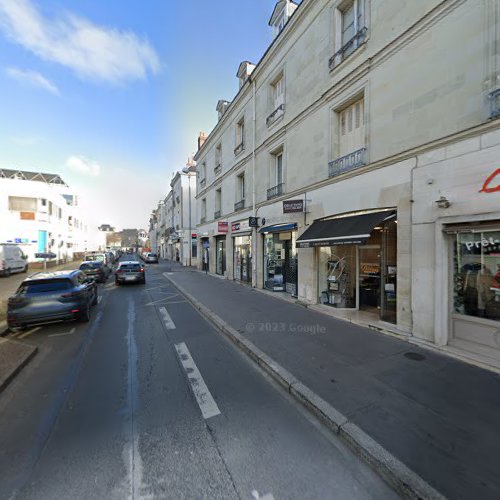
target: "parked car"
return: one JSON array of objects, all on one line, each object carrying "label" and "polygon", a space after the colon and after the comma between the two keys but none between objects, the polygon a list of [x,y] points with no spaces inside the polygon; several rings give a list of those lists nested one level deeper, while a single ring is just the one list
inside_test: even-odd
[{"label": "parked car", "polygon": [[91,307],[98,303],[98,290],[95,281],[79,270],[43,272],[32,275],[23,281],[13,296],[8,299],[7,322],[10,330],[22,329],[34,325],[70,320],[90,321]]},{"label": "parked car", "polygon": [[110,256],[105,252],[101,252],[103,253],[89,253],[85,254],[83,261],[99,261],[103,262],[103,265],[111,272],[112,263],[110,260]]},{"label": "parked car", "polygon": [[27,272],[28,268],[27,257],[19,246],[12,244],[0,244],[0,275],[4,276],[8,276],[12,273],[17,272]]},{"label": "parked car", "polygon": [[87,277],[91,278],[100,283],[105,283],[110,273],[109,269],[100,261],[86,261],[81,264],[79,268]]},{"label": "parked car", "polygon": [[158,255],[154,253],[147,253],[145,256],[144,261],[147,263],[158,263]]},{"label": "parked car", "polygon": [[140,262],[136,261],[123,261],[119,263],[119,264],[117,269],[115,273],[115,284],[118,286],[124,283],[133,282],[138,282],[144,284],[146,283],[146,277],[145,270],[143,266]]}]

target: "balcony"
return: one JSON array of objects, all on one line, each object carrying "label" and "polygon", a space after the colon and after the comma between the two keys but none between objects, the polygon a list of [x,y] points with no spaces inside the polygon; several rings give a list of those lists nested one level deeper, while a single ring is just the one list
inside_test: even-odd
[{"label": "balcony", "polygon": [[217,219],[221,217],[221,210],[218,210],[214,212],[214,219]]},{"label": "balcony", "polygon": [[333,55],[329,60],[329,69],[332,70],[343,61],[359,47],[364,42],[366,38],[367,29],[368,28],[364,27],[358,31],[350,40],[346,42],[344,46]]},{"label": "balcony", "polygon": [[278,197],[282,195],[284,191],[284,183],[279,183],[279,184],[267,190],[267,200],[269,200]]},{"label": "balcony", "polygon": [[243,199],[234,204],[234,210],[237,211],[241,210],[245,208],[245,199]]},{"label": "balcony", "polygon": [[268,117],[267,116],[266,123],[268,127],[270,126],[281,117],[283,116],[285,108],[285,104],[280,104]]},{"label": "balcony", "polygon": [[216,176],[220,174],[222,169],[221,163],[217,163],[215,167],[214,168],[214,173]]},{"label": "balcony", "polygon": [[243,150],[244,152],[244,142],[241,142],[234,150],[234,154],[235,156],[239,155]]},{"label": "balcony", "polygon": [[489,96],[491,108],[490,109],[490,118],[492,119],[496,118],[500,116],[500,88],[498,88],[490,93]]},{"label": "balcony", "polygon": [[206,216],[201,216],[200,219],[200,224],[202,224],[206,222]]},{"label": "balcony", "polygon": [[342,174],[360,167],[366,165],[366,148],[362,148],[349,154],[328,163],[329,177],[331,178]]}]

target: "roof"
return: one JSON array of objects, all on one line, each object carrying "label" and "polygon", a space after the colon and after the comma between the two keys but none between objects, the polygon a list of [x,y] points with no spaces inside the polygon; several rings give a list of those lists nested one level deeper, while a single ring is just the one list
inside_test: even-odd
[{"label": "roof", "polygon": [[[281,12],[286,5],[286,0],[281,0],[276,3],[276,4],[270,19],[268,23],[271,27],[273,25],[276,19],[276,16],[281,13]],[[292,0],[289,2],[298,6],[298,3]]]},{"label": "roof", "polygon": [[33,281],[45,279],[59,278],[70,277],[74,273],[79,271],[79,269],[75,269],[71,270],[66,270],[47,272],[41,272],[33,274],[28,277],[23,281]]},{"label": "roof", "polygon": [[48,184],[56,184],[66,186],[68,186],[60,176],[56,174],[52,174],[39,172],[33,172],[20,170],[8,169],[0,169],[0,178],[3,178],[15,180],[23,180],[44,182]]}]

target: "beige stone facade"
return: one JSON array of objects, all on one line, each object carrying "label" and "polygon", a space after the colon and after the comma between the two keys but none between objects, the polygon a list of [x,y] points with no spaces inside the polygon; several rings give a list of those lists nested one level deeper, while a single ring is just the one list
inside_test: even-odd
[{"label": "beige stone facade", "polygon": [[[499,166],[498,101],[495,92],[500,86],[500,6],[496,0],[420,0],[414,3],[391,0],[303,0],[255,67],[249,63],[239,67],[238,76],[249,74],[231,103],[221,108],[219,121],[197,153],[197,196],[199,253],[207,246],[209,269],[232,279],[251,258],[251,284],[259,288],[266,286],[268,258],[264,235],[257,231],[272,225],[295,224],[293,238],[299,237],[319,219],[393,209],[397,214],[397,258],[391,265],[396,281],[382,285],[381,293],[396,294],[393,326],[369,316],[354,315],[322,303],[321,251],[317,248],[297,248],[298,278],[295,293],[299,300],[357,320],[364,321],[494,364],[491,359],[500,359],[500,338],[477,350],[461,342],[453,331],[449,289],[451,280],[449,237],[443,234],[443,225],[469,220],[500,220],[500,191],[479,194],[478,183]],[[283,213],[284,200],[303,200],[306,213]],[[252,237],[250,256],[234,246],[243,242],[241,235]],[[225,271],[219,266],[217,249],[225,240]],[[260,229],[243,227],[249,216],[258,216]],[[441,209],[436,202],[443,195],[451,205]],[[357,289],[355,309],[359,309],[360,293]],[[356,250],[358,268],[362,253]]]}]

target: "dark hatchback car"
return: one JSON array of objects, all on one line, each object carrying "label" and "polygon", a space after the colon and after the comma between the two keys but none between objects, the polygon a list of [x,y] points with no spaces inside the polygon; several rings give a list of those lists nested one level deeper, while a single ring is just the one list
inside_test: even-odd
[{"label": "dark hatchback car", "polygon": [[28,326],[60,321],[75,320],[86,322],[90,320],[91,307],[97,304],[98,300],[97,286],[94,280],[87,277],[81,270],[62,271],[39,273],[30,276],[22,282],[14,296],[10,297],[8,302],[7,321],[9,328],[13,330],[27,328]]},{"label": "dark hatchback car", "polygon": [[146,279],[145,270],[141,263],[137,261],[121,261],[119,265],[115,272],[115,284],[118,285],[131,282],[138,282],[144,284],[146,283]]},{"label": "dark hatchback car", "polygon": [[91,278],[100,283],[105,283],[109,275],[109,271],[102,261],[86,261],[81,264],[79,268],[87,277]]}]

